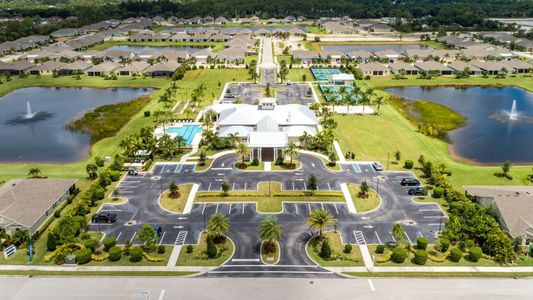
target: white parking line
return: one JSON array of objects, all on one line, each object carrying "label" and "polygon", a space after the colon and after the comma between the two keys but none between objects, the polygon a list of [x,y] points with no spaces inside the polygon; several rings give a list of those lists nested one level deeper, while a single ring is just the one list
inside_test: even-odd
[{"label": "white parking line", "polygon": [[228,214],[231,214],[232,203],[230,203],[229,207]]},{"label": "white parking line", "polygon": [[217,202],[216,209],[215,213],[218,213],[219,203],[218,204]]},{"label": "white parking line", "polygon": [[224,173],[217,173],[217,176],[223,176],[226,174]]},{"label": "white parking line", "polygon": [[122,234],[122,232],[119,232],[119,233],[116,238],[117,242],[118,241]]},{"label": "white parking line", "polygon": [[334,203],[333,202],[334,206],[337,216],[339,212],[338,213],[338,209],[335,202]]},{"label": "white parking line", "polygon": [[321,204],[321,208],[324,209],[324,205],[322,201]]},{"label": "white parking line", "polygon": [[163,300],[166,290],[164,289],[162,289],[159,296],[158,300]]},{"label": "white parking line", "polygon": [[130,243],[132,243],[135,237],[137,232],[135,232],[131,238],[130,241]]},{"label": "white parking line", "polygon": [[292,183],[292,187],[294,191],[295,190],[295,186],[293,181]]},{"label": "white parking line", "polygon": [[331,187],[329,182],[327,184],[328,186],[328,188],[331,192]]},{"label": "white parking line", "polygon": [[163,240],[166,233],[166,231],[164,231],[160,239],[159,244],[160,245],[161,245]]},{"label": "white parking line", "polygon": [[205,210],[206,206],[206,203],[203,204],[202,213],[200,214],[204,215]]},{"label": "white parking line", "polygon": [[439,211],[441,210],[439,209],[420,209],[417,211],[424,212]]},{"label": "white parking line", "polygon": [[370,287],[371,292],[372,291],[375,291],[375,288],[371,279],[368,279],[368,283]]},{"label": "white parking line", "polygon": [[296,214],[298,214],[298,205],[297,204],[293,204],[295,205]]},{"label": "white parking line", "polygon": [[307,190],[305,181],[304,184],[304,190]]},{"label": "white parking line", "polygon": [[208,188],[208,190],[209,192],[211,188],[211,184],[212,184],[210,181]]},{"label": "white parking line", "polygon": [[174,173],[179,173],[178,168],[183,165],[179,164],[177,164],[173,172]]},{"label": "white parking line", "polygon": [[377,232],[378,231],[374,231],[379,243],[379,244],[383,244]]},{"label": "white parking line", "polygon": [[404,234],[407,238],[410,244],[413,244],[410,238],[406,232],[404,230]]},{"label": "white parking line", "polygon": [[308,202],[308,207],[309,215],[311,212],[311,207],[309,203]]},{"label": "white parking line", "polygon": [[167,165],[165,164],[163,164],[163,166],[160,171],[162,173],[163,173],[165,168]]},{"label": "white parking line", "polygon": [[420,237],[424,237],[422,233],[419,231],[418,232],[418,233]]},{"label": "white parking line", "polygon": [[235,182],[233,182],[232,186],[232,190],[235,190]]},{"label": "white parking line", "polygon": [[247,184],[247,182],[245,182],[244,185],[244,190],[246,190]]},{"label": "white parking line", "polygon": [[392,232],[389,232],[390,236],[392,239],[395,244],[396,242],[396,240],[392,234]]},{"label": "white parking line", "polygon": [[242,203],[242,214],[244,214],[245,208],[245,203]]}]

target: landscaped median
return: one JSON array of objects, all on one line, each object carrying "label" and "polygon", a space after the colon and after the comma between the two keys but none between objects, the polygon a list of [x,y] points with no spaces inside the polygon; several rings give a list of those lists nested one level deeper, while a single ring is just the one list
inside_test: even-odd
[{"label": "landscaped median", "polygon": [[[364,266],[363,259],[359,248],[357,245],[343,244],[339,233],[331,231],[331,232],[324,233],[323,238],[319,241],[317,236],[313,237],[306,245],[306,250],[309,257],[317,264],[323,267],[355,267]],[[328,246],[324,246],[324,242],[328,244]],[[328,248],[329,245],[329,250],[323,248]]]},{"label": "landscaped median", "polygon": [[177,191],[173,193],[170,189],[163,192],[159,199],[159,204],[163,209],[172,213],[182,214],[186,204],[189,195],[192,188],[192,184],[183,184],[179,185],[175,185],[178,187]]},{"label": "landscaped median", "polygon": [[278,242],[277,241],[273,241],[269,247],[268,242],[269,241],[263,241],[261,244],[260,256],[263,263],[269,265],[274,265],[278,263],[280,259],[280,246]]},{"label": "landscaped median", "polygon": [[216,251],[212,258],[209,257],[208,248],[208,234],[204,232],[200,236],[198,244],[194,245],[195,244],[184,245],[181,249],[176,266],[218,266],[223,264],[233,256],[235,246],[232,240],[225,236],[223,243],[214,244]]},{"label": "landscaped median", "polygon": [[290,191],[282,190],[282,186],[280,182],[260,182],[257,190],[235,191],[230,191],[226,194],[219,192],[200,192],[196,194],[195,202],[253,202],[257,203],[257,211],[261,213],[278,213],[282,212],[283,206],[283,202],[344,202],[343,195],[341,192],[324,191],[317,191],[312,194],[306,191]]},{"label": "landscaped median", "polygon": [[369,212],[378,208],[381,203],[381,199],[377,193],[377,192],[369,188],[367,184],[363,183],[362,185],[352,184],[354,183],[348,183],[348,189],[352,198],[354,204],[358,213],[362,213]]}]

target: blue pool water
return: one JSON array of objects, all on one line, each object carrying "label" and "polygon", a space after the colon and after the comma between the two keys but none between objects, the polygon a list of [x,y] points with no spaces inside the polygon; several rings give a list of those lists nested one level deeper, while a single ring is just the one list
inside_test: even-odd
[{"label": "blue pool water", "polygon": [[185,141],[187,146],[191,144],[194,138],[197,133],[200,133],[204,130],[198,125],[184,125],[180,127],[172,127],[165,129],[165,133],[173,135],[181,136],[183,137]]},{"label": "blue pool water", "polygon": [[343,73],[339,70],[341,69],[333,68],[311,68],[311,71],[316,80],[321,81],[331,81],[331,75],[334,74],[338,74]]}]

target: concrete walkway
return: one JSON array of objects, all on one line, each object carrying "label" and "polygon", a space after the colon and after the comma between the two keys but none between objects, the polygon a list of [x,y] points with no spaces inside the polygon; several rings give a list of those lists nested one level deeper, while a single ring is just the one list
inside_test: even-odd
[{"label": "concrete walkway", "polygon": [[340,186],[342,192],[348,208],[349,212],[353,214],[357,214],[357,212],[350,193],[346,183],[341,183]]},{"label": "concrete walkway", "polygon": [[180,252],[181,252],[182,245],[174,245],[172,252],[167,263],[167,267],[174,267],[176,264],[179,257]]},{"label": "concrete walkway", "polygon": [[343,153],[337,140],[333,141],[333,145],[338,157],[339,161],[341,162],[345,162],[345,158]]},{"label": "concrete walkway", "polygon": [[183,266],[178,267],[174,266],[104,266],[80,266],[76,265],[68,266],[40,265],[38,266],[22,265],[0,265],[0,271],[44,271],[79,272],[156,272],[164,271],[187,272],[199,272],[204,273],[215,269],[215,267]]},{"label": "concrete walkway", "polygon": [[199,186],[196,182],[195,184],[193,184],[183,211],[183,214],[190,214],[191,211],[194,203],[195,196],[199,188]]},{"label": "concrete walkway", "polygon": [[265,162],[264,165],[264,171],[269,172],[271,171],[271,162]]}]

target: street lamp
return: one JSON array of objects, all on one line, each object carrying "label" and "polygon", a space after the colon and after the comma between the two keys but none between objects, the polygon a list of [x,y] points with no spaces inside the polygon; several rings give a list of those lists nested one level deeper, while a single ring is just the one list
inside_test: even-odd
[{"label": "street lamp", "polygon": [[441,211],[441,214],[439,224],[439,233],[440,235],[442,222],[443,217],[443,213]]},{"label": "street lamp", "polygon": [[388,171],[389,167],[389,164],[390,152],[388,152],[387,155],[387,163],[386,168]]}]

